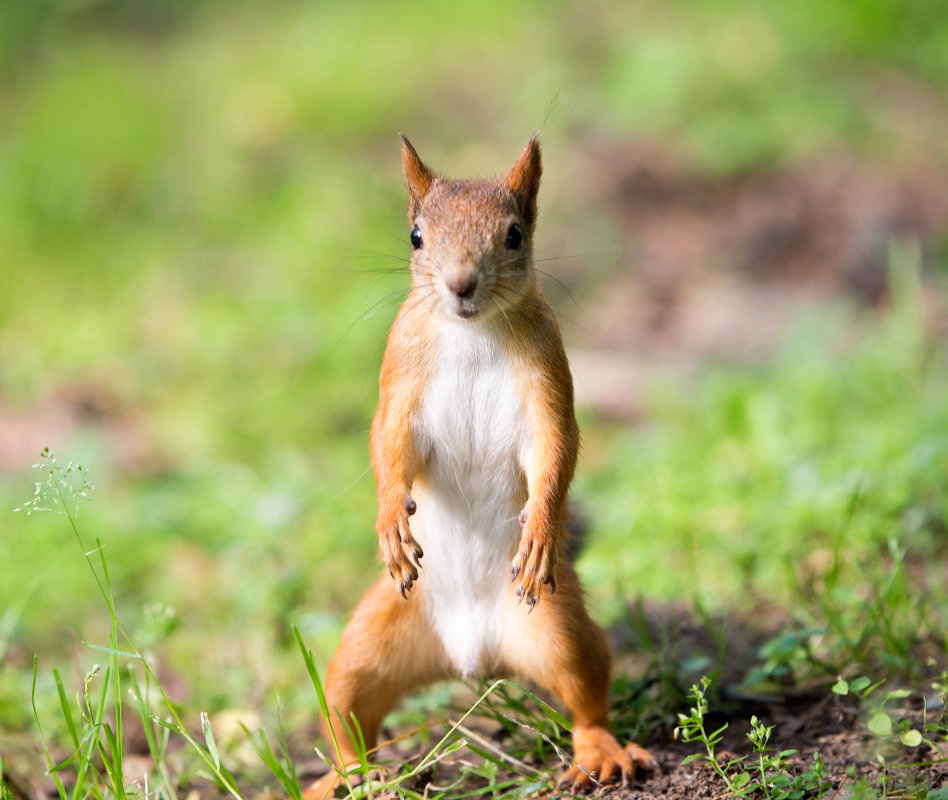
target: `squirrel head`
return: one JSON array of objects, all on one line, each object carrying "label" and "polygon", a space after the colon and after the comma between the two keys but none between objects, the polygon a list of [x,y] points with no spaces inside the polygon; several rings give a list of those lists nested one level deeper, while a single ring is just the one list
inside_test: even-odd
[{"label": "squirrel head", "polygon": [[434,308],[449,317],[459,319],[486,319],[519,305],[536,285],[532,263],[532,244],[537,212],[537,197],[542,169],[539,143],[535,137],[530,140],[511,169],[496,179],[451,180],[440,176],[423,162],[409,141],[402,136],[402,161],[409,197],[409,219],[411,231],[413,287],[431,294]]}]

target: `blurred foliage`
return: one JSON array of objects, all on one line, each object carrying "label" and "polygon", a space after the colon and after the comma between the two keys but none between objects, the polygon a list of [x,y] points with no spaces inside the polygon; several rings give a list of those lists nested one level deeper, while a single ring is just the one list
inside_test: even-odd
[{"label": "blurred foliage", "polygon": [[[799,590],[808,603],[817,602],[828,575],[844,575],[846,585],[871,590],[862,557],[882,563],[892,542],[908,547],[917,563],[944,564],[948,508],[948,406],[942,400],[948,387],[944,345],[927,343],[922,333],[916,265],[903,254],[893,257],[894,310],[882,324],[875,321],[853,341],[853,318],[845,311],[813,311],[787,338],[784,346],[769,362],[753,369],[719,366],[689,386],[654,387],[650,419],[641,427],[619,430],[597,425],[585,442],[596,468],[581,471],[579,501],[586,501],[596,523],[584,564],[590,588],[600,603],[624,603],[622,585],[673,601],[690,592],[703,605],[783,604]],[[932,592],[944,603],[943,576],[938,569],[914,576],[919,597]],[[802,602],[798,609],[803,617],[812,609]],[[940,627],[927,632],[940,639]]]}]

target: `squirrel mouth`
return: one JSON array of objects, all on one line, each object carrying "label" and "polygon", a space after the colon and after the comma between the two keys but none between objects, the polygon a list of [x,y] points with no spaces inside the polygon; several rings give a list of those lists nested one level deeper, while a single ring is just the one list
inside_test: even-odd
[{"label": "squirrel mouth", "polygon": [[456,314],[460,317],[464,319],[469,319],[473,317],[478,313],[478,309],[472,306],[470,307],[460,307],[456,310]]}]

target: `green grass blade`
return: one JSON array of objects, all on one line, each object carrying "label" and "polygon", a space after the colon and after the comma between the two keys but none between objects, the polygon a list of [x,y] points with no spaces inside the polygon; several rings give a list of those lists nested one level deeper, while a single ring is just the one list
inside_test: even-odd
[{"label": "green grass blade", "polygon": [[[124,799],[124,722],[121,680],[121,670],[119,666],[117,654],[112,654],[110,663],[113,693],[113,716],[115,728],[114,740],[110,747],[114,767],[117,772],[117,781],[116,790],[119,797]],[[117,643],[117,623],[113,621],[111,636],[111,643],[114,647]],[[106,582],[111,595],[111,587],[106,576]]]},{"label": "green grass blade", "polygon": [[2,754],[0,754],[0,800],[16,800],[11,789],[9,788],[5,779],[4,778],[4,771]]},{"label": "green grass blade", "polygon": [[320,707],[324,717],[329,720],[329,707],[326,698],[323,685],[316,666],[312,652],[305,646],[300,631],[294,624],[292,628],[300,650],[303,656],[305,665],[317,695]]},{"label": "green grass blade", "polygon": [[264,729],[253,732],[241,723],[243,730],[258,756],[277,779],[283,787],[286,794],[295,800],[300,800],[302,794],[297,776],[288,758],[282,764],[271,745]]},{"label": "green grass blade", "polygon": [[142,660],[141,655],[135,652],[120,650],[112,646],[99,645],[84,641],[81,643],[87,648],[114,656],[126,658],[138,661]]},{"label": "green grass blade", "polygon": [[49,749],[47,740],[43,732],[36,703],[36,689],[38,665],[38,658],[34,655],[31,695],[31,704],[33,712],[33,716],[37,726],[50,773],[54,780],[59,797],[63,800],[67,800],[68,796],[61,780],[54,769],[54,762]]},{"label": "green grass blade", "polygon": [[101,727],[102,736],[98,740],[98,748],[105,771],[112,785],[112,793],[114,797],[122,799],[125,797],[123,773],[123,766],[121,756],[121,748],[111,726],[105,722]]},{"label": "green grass blade", "polygon": [[221,763],[211,724],[208,716],[206,712],[201,712],[200,718],[202,730],[207,748],[216,770],[220,771],[221,767]]},{"label": "green grass blade", "polygon": [[510,684],[515,686],[523,692],[527,696],[553,721],[561,728],[568,732],[572,732],[572,726],[569,720],[563,715],[555,709],[550,706],[537,696],[528,690],[514,683]]},{"label": "green grass blade", "polygon": [[96,536],[96,550],[99,556],[105,590],[107,604],[112,616],[113,622],[117,622],[115,610],[114,599],[110,579],[110,575],[103,545],[100,539]]},{"label": "green grass blade", "polygon": [[171,730],[178,730],[172,725],[157,717],[147,706],[136,675],[134,670],[130,664],[127,670],[128,679],[130,684],[129,695],[133,704],[138,711],[149,752],[156,766],[161,783],[169,800],[177,797],[177,791],[170,777],[166,761],[167,747]]},{"label": "green grass blade", "polygon": [[60,706],[70,738],[77,751],[79,747],[79,735],[73,717],[71,707],[68,701],[63,682],[57,669],[54,668],[52,671],[56,685]]},{"label": "green grass blade", "polygon": [[325,692],[312,652],[305,645],[298,627],[293,624],[292,629],[301,652],[310,678],[316,692],[321,712],[329,730],[334,752],[336,757],[338,771],[343,777],[351,793],[352,789],[343,760],[336,730],[333,722]]},{"label": "green grass blade", "polygon": [[292,779],[292,787],[287,788],[288,794],[296,800],[300,800],[301,796],[301,790],[297,773],[290,754],[285,727],[283,722],[282,711],[283,706],[280,696],[277,694],[277,716],[280,733],[281,748],[287,770]]},{"label": "green grass blade", "polygon": [[159,753],[152,723],[152,716],[145,706],[140,686],[132,668],[127,669],[130,686],[128,692],[133,704],[138,711],[149,752],[157,762],[164,753]]},{"label": "green grass blade", "polygon": [[133,702],[142,716],[152,723],[160,726],[170,732],[178,733],[182,733],[181,728],[173,722],[161,718],[145,705],[141,698],[136,695],[132,695]]}]

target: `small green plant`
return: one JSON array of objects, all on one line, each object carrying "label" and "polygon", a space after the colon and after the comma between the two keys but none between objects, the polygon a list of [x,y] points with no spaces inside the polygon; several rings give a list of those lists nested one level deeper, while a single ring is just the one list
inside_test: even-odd
[{"label": "small green plant", "polygon": [[814,792],[820,796],[831,787],[823,778],[824,760],[818,751],[813,754],[813,764],[800,775],[791,774],[792,767],[789,757],[796,754],[797,750],[789,749],[773,754],[768,742],[776,725],[766,726],[755,716],[751,717],[751,730],[747,735],[752,744],[757,764],[758,776],[754,787],[760,789],[767,800],[796,800]]},{"label": "small green plant", "polygon": [[865,675],[848,681],[840,677],[832,687],[833,693],[839,696],[854,696],[864,703],[868,710],[866,725],[869,731],[882,739],[897,737],[905,747],[917,747],[923,742],[923,736],[921,731],[913,727],[911,720],[899,717],[892,707],[892,702],[906,699],[913,693],[909,690],[903,689],[888,690],[881,697],[876,691],[885,681],[873,683]]},{"label": "small green plant", "polygon": [[694,702],[689,714],[679,714],[675,735],[685,742],[700,742],[704,747],[705,752],[690,755],[683,760],[682,766],[697,760],[706,761],[715,771],[733,795],[741,797],[747,796],[752,790],[749,786],[751,779],[750,773],[743,770],[732,777],[731,772],[744,761],[746,757],[729,760],[722,766],[716,754],[716,748],[723,736],[724,731],[728,728],[728,723],[709,734],[705,727],[705,720],[709,707],[706,695],[711,683],[710,679],[703,677],[700,683],[692,686],[689,696]]},{"label": "small green plant", "polygon": [[684,765],[696,760],[703,760],[709,764],[725,784],[731,797],[748,798],[759,794],[767,800],[798,800],[806,796],[823,797],[831,787],[823,778],[824,762],[819,753],[814,753],[813,765],[798,775],[792,775],[789,757],[796,754],[797,750],[783,750],[775,753],[769,744],[775,726],[766,726],[755,715],[750,719],[751,729],[747,735],[752,745],[755,763],[752,769],[747,769],[748,755],[730,759],[722,764],[716,752],[728,723],[709,734],[705,727],[705,719],[709,709],[707,694],[711,681],[704,676],[700,683],[693,686],[689,695],[694,703],[688,714],[679,714],[679,724],[675,732],[684,742],[700,742],[705,752],[692,754],[683,760]]}]

